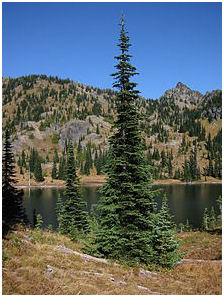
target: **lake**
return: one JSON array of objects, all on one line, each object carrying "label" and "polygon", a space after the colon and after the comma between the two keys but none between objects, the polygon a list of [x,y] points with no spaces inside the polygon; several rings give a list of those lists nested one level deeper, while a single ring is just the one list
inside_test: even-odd
[{"label": "lake", "polygon": [[[163,192],[165,192],[168,198],[168,202],[171,212],[174,216],[174,220],[177,224],[184,222],[188,219],[191,225],[195,228],[197,228],[201,226],[202,219],[204,208],[208,208],[210,210],[213,205],[218,214],[218,206],[216,201],[218,196],[222,194],[222,184],[174,184],[172,185],[159,185],[153,186],[154,189],[161,188]],[[43,227],[46,227],[50,225],[55,229],[57,228],[56,206],[58,195],[63,193],[64,188],[31,188],[29,192],[27,188],[23,190],[25,194],[24,201],[24,205],[26,209],[29,220],[32,222],[33,218],[33,209],[35,208],[37,213],[40,213],[44,222]],[[82,190],[84,198],[87,203],[88,211],[90,212],[92,205],[97,204],[100,195],[97,192],[98,186],[83,186]],[[162,199],[161,197],[157,199],[158,205],[160,208]]]}]

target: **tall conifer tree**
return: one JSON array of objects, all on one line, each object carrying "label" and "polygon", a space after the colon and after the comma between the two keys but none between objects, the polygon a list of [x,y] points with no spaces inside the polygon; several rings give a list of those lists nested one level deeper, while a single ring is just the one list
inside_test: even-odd
[{"label": "tall conifer tree", "polygon": [[34,172],[35,165],[36,153],[34,148],[32,148],[30,153],[29,162],[29,168],[31,172]]},{"label": "tall conifer tree", "polygon": [[10,141],[10,137],[9,132],[6,128],[5,137],[5,141],[3,147],[2,171],[2,226],[3,236],[12,228],[13,228],[15,224],[22,221],[26,221],[25,211],[23,207],[23,190],[18,190],[15,186],[16,181],[15,178],[15,165],[14,156],[12,151],[12,147]]},{"label": "tall conifer tree", "polygon": [[194,149],[192,149],[190,159],[189,166],[191,178],[192,180],[196,180],[200,179],[200,169],[198,165],[197,154],[197,146],[195,142]]},{"label": "tall conifer tree", "polygon": [[58,175],[58,179],[63,180],[67,179],[66,178],[66,161],[65,150],[60,158],[59,163]]},{"label": "tall conifer tree", "polygon": [[96,234],[94,243],[99,253],[104,256],[116,258],[131,263],[145,262],[146,263],[153,260],[154,253],[153,248],[153,234],[155,214],[155,206],[154,199],[157,192],[151,190],[151,176],[149,168],[146,161],[139,123],[140,116],[136,109],[135,103],[139,92],[135,89],[137,83],[129,81],[131,77],[137,74],[136,69],[130,63],[131,56],[128,52],[129,46],[129,38],[125,30],[124,19],[122,15],[121,24],[121,32],[118,46],[120,46],[121,54],[115,57],[118,61],[116,73],[112,74],[116,80],[113,86],[119,89],[116,99],[117,118],[114,125],[115,131],[114,135],[110,139],[110,147],[107,166],[108,179],[103,186],[101,192],[101,199],[99,205],[99,230]]},{"label": "tall conifer tree", "polygon": [[41,163],[39,157],[39,156],[37,153],[36,156],[34,168],[34,176],[36,181],[39,182],[45,181],[44,180],[44,178],[42,174],[42,170]]},{"label": "tall conifer tree", "polygon": [[21,165],[24,167],[26,167],[26,157],[24,149],[22,152],[22,157],[21,155],[22,161],[21,159],[22,163]]},{"label": "tall conifer tree", "polygon": [[51,175],[52,179],[57,179],[58,178],[57,169],[56,159],[53,160],[53,165]]},{"label": "tall conifer tree", "polygon": [[185,158],[183,166],[183,180],[187,182],[191,181],[190,166],[188,160]]},{"label": "tall conifer tree", "polygon": [[[58,204],[57,210],[59,218],[58,217],[59,223],[59,228],[62,233],[67,234],[72,234],[75,230],[80,231],[80,230],[87,231],[88,227],[86,205],[81,194],[80,189],[79,181],[76,172],[74,156],[73,147],[71,142],[69,140],[67,155],[68,155],[67,160],[66,186],[63,197],[59,199]],[[64,202],[61,202],[63,198]]]},{"label": "tall conifer tree", "polygon": [[58,153],[56,149],[55,148],[54,153],[53,162],[58,163],[59,161]]}]

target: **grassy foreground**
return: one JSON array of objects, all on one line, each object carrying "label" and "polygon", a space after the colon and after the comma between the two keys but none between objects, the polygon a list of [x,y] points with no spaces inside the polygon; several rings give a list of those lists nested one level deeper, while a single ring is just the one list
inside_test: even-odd
[{"label": "grassy foreground", "polygon": [[222,250],[221,239],[221,235],[201,232],[192,232],[177,234],[182,240],[182,245],[181,250],[186,252],[185,260],[181,263],[171,270],[161,270],[152,272],[149,268],[144,267],[145,271],[139,267],[132,268],[122,265],[116,265],[112,262],[106,263],[101,263],[90,259],[86,259],[72,252],[81,252],[82,247],[80,243],[74,243],[69,238],[50,231],[28,230],[20,229],[9,234],[3,241],[3,265],[2,282],[3,286],[2,293],[5,295],[13,294],[30,295],[76,295],[83,294],[90,295],[111,294],[115,295],[168,294],[191,294],[193,295],[222,294],[221,287],[221,281],[222,277],[221,268],[221,254]]}]

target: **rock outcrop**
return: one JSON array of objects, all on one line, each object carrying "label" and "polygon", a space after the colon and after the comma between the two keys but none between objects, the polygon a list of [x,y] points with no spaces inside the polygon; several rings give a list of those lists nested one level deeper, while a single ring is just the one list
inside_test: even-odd
[{"label": "rock outcrop", "polygon": [[203,98],[201,106],[202,111],[202,115],[204,118],[208,118],[210,121],[214,120],[218,120],[222,118],[222,91],[220,90],[214,90],[210,92],[206,92],[205,96]]},{"label": "rock outcrop", "polygon": [[180,82],[178,82],[175,88],[170,89],[165,92],[164,95],[159,98],[159,101],[169,100],[173,100],[176,105],[177,105],[182,109],[185,107],[191,108],[189,107],[195,106],[200,103],[203,97],[203,96],[200,92],[192,90],[187,86],[184,84]]}]

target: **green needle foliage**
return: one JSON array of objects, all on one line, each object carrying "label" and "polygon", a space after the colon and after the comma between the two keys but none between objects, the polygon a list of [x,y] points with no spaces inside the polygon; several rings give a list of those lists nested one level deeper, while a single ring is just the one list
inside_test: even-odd
[{"label": "green needle foliage", "polygon": [[81,194],[79,182],[76,172],[74,156],[73,147],[71,142],[69,142],[68,147],[67,169],[66,182],[66,187],[62,199],[60,198],[58,202],[57,208],[59,225],[59,230],[64,234],[68,234],[72,235],[74,233],[82,231],[86,232],[88,229],[86,205]]},{"label": "green needle foliage", "polygon": [[170,215],[166,196],[164,196],[161,209],[157,217],[157,222],[155,230],[155,244],[154,249],[156,252],[153,262],[162,266],[168,267],[172,267],[182,258],[182,254],[178,251],[179,247],[179,242],[175,236],[176,232],[176,228],[174,222],[173,224],[172,216]]},{"label": "green needle foliage", "polygon": [[58,175],[58,179],[63,180],[67,179],[66,178],[66,158],[65,153],[64,151],[59,161]]},{"label": "green needle foliage", "polygon": [[216,216],[215,211],[213,206],[211,209],[211,210],[209,218],[209,229],[211,230],[215,230],[216,226]]},{"label": "green needle foliage", "polygon": [[36,219],[36,221],[35,228],[39,230],[39,228],[40,230],[43,223],[43,220],[41,215],[39,214],[37,214]]},{"label": "green needle foliage", "polygon": [[[110,145],[109,156],[106,171],[108,178],[101,190],[101,197],[98,208],[99,218],[99,227],[93,242],[93,246],[97,249],[97,253],[105,257],[118,259],[130,264],[145,263],[153,262],[157,254],[155,238],[156,218],[156,206],[154,201],[158,191],[151,190],[151,172],[146,160],[142,138],[139,123],[140,116],[136,108],[136,100],[139,92],[135,89],[136,83],[130,81],[131,77],[137,74],[136,69],[130,63],[131,55],[128,54],[129,45],[129,38],[125,31],[124,20],[122,15],[121,24],[121,32],[118,46],[121,48],[121,54],[115,57],[118,61],[117,67],[117,72],[111,75],[116,79],[113,86],[119,89],[116,99],[117,118],[114,125],[115,131],[114,135],[110,139]],[[175,248],[172,242],[173,262],[178,258],[175,254]],[[171,256],[169,253],[167,266],[172,262]],[[169,251],[169,245],[164,247],[164,255],[166,252],[166,247]],[[165,259],[163,262],[165,266]]]},{"label": "green needle foliage", "polygon": [[209,226],[209,217],[208,210],[206,207],[204,210],[202,221],[202,229],[203,231],[207,231]]},{"label": "green needle foliage", "polygon": [[5,141],[3,145],[2,173],[2,226],[3,236],[5,236],[9,230],[13,228],[16,223],[21,222],[26,222],[27,220],[23,206],[23,194],[24,194],[22,190],[18,190],[15,186],[16,182],[15,177],[15,165],[14,156],[12,151],[12,147],[10,141],[10,135],[8,129],[6,129],[5,136]]},{"label": "green needle foliage", "polygon": [[41,182],[44,181],[44,176],[43,178],[41,163],[39,157],[40,156],[37,156],[35,161],[34,170],[34,175],[35,179],[37,182]]},{"label": "green needle foliage", "polygon": [[53,165],[51,175],[52,179],[57,179],[57,166],[55,158],[53,161]]},{"label": "green needle foliage", "polygon": [[59,161],[58,153],[56,149],[54,150],[54,154],[53,161],[56,163],[60,162]]}]

